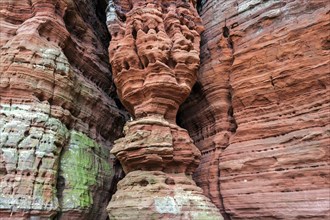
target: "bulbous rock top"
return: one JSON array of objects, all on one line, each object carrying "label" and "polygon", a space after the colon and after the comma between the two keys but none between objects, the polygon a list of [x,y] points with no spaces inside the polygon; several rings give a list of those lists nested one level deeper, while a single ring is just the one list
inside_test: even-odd
[{"label": "bulbous rock top", "polygon": [[[196,80],[196,75],[200,60],[199,55],[200,33],[203,29],[201,25],[201,21],[195,9],[191,3],[183,1],[157,1],[157,3],[150,3],[147,1],[134,1],[129,7],[125,6],[110,10],[111,14],[111,20],[108,20],[108,28],[112,36],[109,49],[110,59],[112,67],[114,81],[117,87],[118,94],[123,104],[131,114],[138,118],[148,115],[163,115],[167,120],[174,121],[179,106],[187,97]],[[114,19],[114,12],[118,17]]]}]

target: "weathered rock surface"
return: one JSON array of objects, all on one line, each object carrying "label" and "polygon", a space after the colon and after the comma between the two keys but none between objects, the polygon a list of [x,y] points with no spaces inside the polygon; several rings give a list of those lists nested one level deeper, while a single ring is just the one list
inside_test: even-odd
[{"label": "weathered rock surface", "polygon": [[[218,207],[225,219],[330,219],[329,127],[330,123],[329,60],[330,39],[329,2],[324,0],[312,1],[243,0],[197,1],[184,1],[160,0],[156,1],[100,0],[0,0],[0,219],[45,219],[55,217],[61,219],[107,219],[105,208],[116,188],[116,183],[123,175],[118,160],[113,161],[109,153],[110,148],[119,159],[128,175],[118,185],[118,190],[108,207],[109,219],[221,219],[214,205]],[[120,136],[126,113],[120,110],[120,103],[114,101],[115,89],[111,77],[109,59],[107,52],[110,37],[106,25],[112,34],[109,52],[118,96],[134,120],[127,123],[124,130],[126,136],[118,140],[112,149],[112,142]],[[197,3],[203,23],[191,5]],[[201,51],[199,38],[204,25],[205,31],[201,37]],[[187,98],[176,116],[178,107]]]},{"label": "weathered rock surface", "polygon": [[[133,116],[138,117],[142,117],[148,115],[159,115],[163,116],[170,121],[175,121],[176,112],[180,104],[186,99],[196,79],[196,74],[199,63],[199,47],[200,39],[199,34],[202,30],[201,21],[196,11],[191,9],[193,7],[190,3],[165,1],[161,1],[153,3],[146,1],[133,1],[127,12],[118,2],[118,5],[112,3],[109,7],[108,18],[109,29],[112,37],[109,48],[110,60],[112,66],[114,81],[117,87],[117,92],[124,105]],[[113,11],[116,7],[119,12]],[[123,19],[118,15],[125,16]]]},{"label": "weathered rock surface", "polygon": [[180,104],[186,99],[196,79],[196,75],[200,60],[199,56],[200,32],[203,30],[200,19],[192,3],[184,1],[151,1],[140,0],[129,2],[110,2],[107,17],[108,27],[112,37],[109,48],[110,60],[113,71],[113,76],[119,97],[124,105],[133,116],[134,120],[126,123],[124,132],[125,136],[115,142],[115,146],[111,151],[120,161],[127,176],[119,183],[117,191],[110,202],[108,207],[109,217],[115,219],[223,219],[215,205],[209,201],[191,179],[191,175],[197,167],[200,159],[200,153],[192,142],[186,130],[179,127],[175,124],[176,114]]},{"label": "weathered rock surface", "polygon": [[0,2],[0,24],[1,28],[0,45],[1,49],[0,82],[0,218],[21,219],[58,216],[62,219],[107,219],[105,208],[109,200],[112,181],[115,174],[109,152],[112,143],[121,133],[124,117],[112,98],[113,88],[106,49],[108,38],[106,27],[97,16],[97,1],[65,1],[49,0],[15,1],[5,0]]},{"label": "weathered rock surface", "polygon": [[327,1],[249,1],[202,1],[200,12],[206,31],[202,34],[201,63],[197,83],[193,89],[193,93],[183,105],[178,116],[179,125],[187,129],[202,154],[201,164],[193,178],[205,193],[222,211],[225,218],[233,219],[328,219],[330,214],[329,135],[330,116],[329,99],[329,55],[329,5]]},{"label": "weathered rock surface", "polygon": [[159,171],[134,171],[127,174],[125,178],[118,183],[118,192],[114,195],[108,208],[110,219],[180,219],[203,220],[215,220],[219,219],[219,210],[210,202],[208,198],[204,196],[202,190],[198,187],[196,185],[194,181],[183,173],[176,174],[172,173],[170,174]]},{"label": "weathered rock surface", "polygon": [[125,172],[129,172],[135,170],[160,170],[169,173],[185,173],[191,175],[197,167],[199,163],[200,153],[193,143],[186,130],[179,127],[175,124],[171,124],[162,117],[151,116],[138,119],[131,122],[127,122],[124,129],[125,137],[115,141],[115,145],[111,152],[120,160]]}]

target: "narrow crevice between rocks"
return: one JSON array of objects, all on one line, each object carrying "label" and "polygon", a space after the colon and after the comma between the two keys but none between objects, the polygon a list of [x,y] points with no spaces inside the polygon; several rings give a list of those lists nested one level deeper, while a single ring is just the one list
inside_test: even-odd
[{"label": "narrow crevice between rocks", "polygon": [[110,196],[108,200],[108,204],[117,190],[117,186],[118,182],[124,178],[125,176],[125,174],[118,159],[115,159],[114,163],[113,164],[114,175],[111,183],[109,184],[111,185],[110,190]]},{"label": "narrow crevice between rocks", "polygon": [[[232,67],[235,60],[234,52],[234,43],[230,35],[230,28],[228,28],[226,24],[222,29],[223,33],[223,37],[227,40],[227,49],[230,49],[231,51],[228,63],[229,67],[228,78],[228,105],[229,105],[227,113],[228,121],[230,124],[229,131],[231,134],[228,141],[228,145],[223,149],[226,149],[230,144],[230,138],[235,134],[238,127],[238,125],[235,118],[233,104],[233,99],[234,93],[231,82]],[[221,160],[219,155],[219,163],[218,175],[219,183],[218,183],[220,199],[223,209],[223,213],[224,220],[231,220],[231,218],[230,214],[226,212],[226,207],[224,201],[224,199],[221,192],[221,183],[220,179],[221,173],[220,166]],[[226,23],[226,19],[225,22]]]},{"label": "narrow crevice between rocks", "polygon": [[232,134],[233,136],[234,132],[235,134],[238,126],[234,115],[234,110],[232,104],[233,95],[233,91],[232,87],[230,83],[230,78],[229,81],[229,87],[228,100],[230,105],[228,111],[227,116],[228,114],[228,119],[231,125],[229,130]]},{"label": "narrow crevice between rocks", "polygon": [[[74,5],[72,5],[66,9],[63,19],[67,30],[70,34],[64,45],[62,46],[63,52],[69,61],[70,65],[71,65],[81,72],[82,75],[87,79],[91,81],[98,87],[111,97],[115,92],[114,88],[111,85],[111,73],[107,74],[102,74],[102,69],[95,64],[90,56],[77,57],[77,54],[85,53],[87,49],[80,45],[83,43],[92,43],[95,48],[97,54],[100,58],[104,66],[110,70],[108,48],[111,37],[106,25],[106,13],[107,1],[103,0],[94,0],[89,3],[82,0],[74,1]],[[93,31],[93,41],[89,42],[90,35],[89,30]],[[91,76],[90,72],[94,72],[95,76]]]},{"label": "narrow crevice between rocks", "polygon": [[[98,39],[98,43],[97,47],[102,49],[104,53],[102,56],[102,61],[104,61],[108,67],[111,74],[111,64],[110,66],[109,59],[108,49],[111,37],[106,25],[106,9],[108,4],[108,0],[94,0],[90,3],[85,3],[87,1],[79,0],[75,2],[78,12],[83,19],[85,24],[90,26],[95,35]],[[70,64],[80,71],[85,71],[82,67],[83,63],[76,59],[76,43],[74,38],[81,39],[83,40],[84,33],[80,33],[82,30],[77,27],[73,21],[77,15],[72,11],[68,10],[64,18],[65,25],[70,35],[64,48],[62,48],[65,55],[68,59]],[[59,204],[59,210],[53,220],[61,219],[66,215],[63,211],[63,194],[65,187],[66,179],[61,175],[62,171],[61,168],[61,163],[64,153],[69,149],[70,131],[69,136],[62,148],[59,157],[59,161],[56,186],[57,193],[56,194]],[[101,203],[108,204],[117,189],[117,183],[125,176],[120,163],[115,159],[111,173],[113,177],[110,183],[108,182],[104,184],[110,184],[109,196],[104,195]],[[112,75],[105,76],[109,78],[109,85],[100,84],[99,82],[93,82],[107,94],[109,98],[114,100],[117,108],[123,112],[122,116],[126,122],[128,118],[126,111],[116,92],[116,88],[112,80]],[[96,206],[86,214],[89,218],[93,218],[94,215],[101,211]],[[122,127],[118,125],[123,122],[115,121],[114,120],[113,127]],[[93,12],[85,12],[90,9],[95,11]],[[88,9],[87,5],[92,5]],[[89,78],[85,74],[84,78]],[[90,16],[81,16],[86,14]],[[96,204],[91,205],[95,206]]]},{"label": "narrow crevice between rocks", "polygon": [[203,8],[203,6],[206,2],[208,0],[197,0],[196,4],[196,8],[199,15],[202,10]]},{"label": "narrow crevice between rocks", "polygon": [[105,29],[106,30],[105,35],[101,40],[103,44],[104,48],[106,48],[106,51],[108,51],[107,48],[109,47],[110,39],[111,37],[106,25],[106,9],[108,5],[108,1],[106,0],[97,0],[96,5],[96,14],[99,20]]},{"label": "narrow crevice between rocks", "polygon": [[[109,2],[109,0],[97,0],[96,6],[96,10],[97,16],[104,27],[106,31],[106,37],[105,39],[101,39],[102,41],[107,54],[107,60],[111,73],[112,71],[112,67],[109,61],[109,53],[108,49],[110,42],[112,38],[110,33],[107,27],[107,15],[106,15]],[[110,191],[109,195],[110,195],[106,202],[108,204],[117,190],[117,186],[118,182],[124,178],[125,174],[119,161],[116,157],[113,163],[113,168],[112,172],[114,172],[112,180],[109,184],[110,184]],[[112,79],[112,75],[110,78],[112,83],[111,86],[109,93],[110,98],[114,100],[116,105],[118,109],[126,113],[127,114],[123,115],[124,118],[126,122],[129,119],[130,115],[120,100],[116,91],[117,90],[116,86],[113,82]],[[125,15],[124,17],[120,17],[120,18],[126,20]],[[123,133],[118,137],[118,138],[122,137]],[[109,216],[106,218],[109,219]]]}]

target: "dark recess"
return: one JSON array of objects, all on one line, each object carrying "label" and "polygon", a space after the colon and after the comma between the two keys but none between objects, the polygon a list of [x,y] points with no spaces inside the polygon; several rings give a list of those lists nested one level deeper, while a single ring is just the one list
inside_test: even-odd
[{"label": "dark recess", "polygon": [[[202,86],[200,82],[198,81],[197,81],[192,88],[191,92],[189,96],[185,102],[180,105],[182,106],[186,104],[192,102],[192,100],[201,100],[202,98]],[[176,124],[183,128],[187,129],[184,124],[184,113],[180,106],[176,118]]]},{"label": "dark recess", "polygon": [[226,26],[224,26],[223,29],[223,35],[226,39],[227,38],[230,36],[230,31],[228,27]]},{"label": "dark recess", "polygon": [[200,14],[200,13],[202,10],[202,8],[206,1],[204,3],[203,0],[197,0],[196,7],[197,10],[199,14]]},{"label": "dark recess", "polygon": [[106,22],[106,15],[107,1],[105,0],[97,0],[96,5],[96,15],[99,20],[104,27],[106,31],[106,32],[105,36],[101,36],[101,40],[103,44],[103,46],[107,49],[109,46],[110,38],[111,38],[109,33],[107,29]]}]

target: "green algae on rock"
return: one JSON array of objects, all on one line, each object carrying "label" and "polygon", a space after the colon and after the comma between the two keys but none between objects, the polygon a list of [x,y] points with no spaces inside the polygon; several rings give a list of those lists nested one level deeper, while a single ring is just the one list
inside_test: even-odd
[{"label": "green algae on rock", "polygon": [[90,208],[93,203],[93,196],[92,192],[96,185],[102,185],[106,176],[111,176],[111,168],[108,162],[109,152],[105,150],[98,143],[81,132],[72,131],[68,145],[68,149],[65,150],[62,157],[60,170],[60,176],[64,177],[65,185],[62,194],[62,211],[78,208],[82,208],[86,209]]},{"label": "green algae on rock", "polygon": [[[108,149],[105,144],[100,144],[83,133],[75,130],[68,130],[66,126],[58,119],[49,117],[49,105],[42,103],[38,105],[33,106],[25,105],[0,105],[0,113],[3,117],[0,118],[0,158],[2,162],[0,165],[0,171],[2,176],[0,184],[0,208],[10,210],[32,210],[43,212],[43,216],[53,216],[60,211],[62,212],[75,211],[81,213],[99,209],[93,206],[93,201],[99,191],[106,196],[111,186],[104,183],[110,182],[113,176],[111,164],[109,161],[110,154]],[[64,179],[64,188],[60,186]],[[97,197],[97,202],[101,199]]]}]

